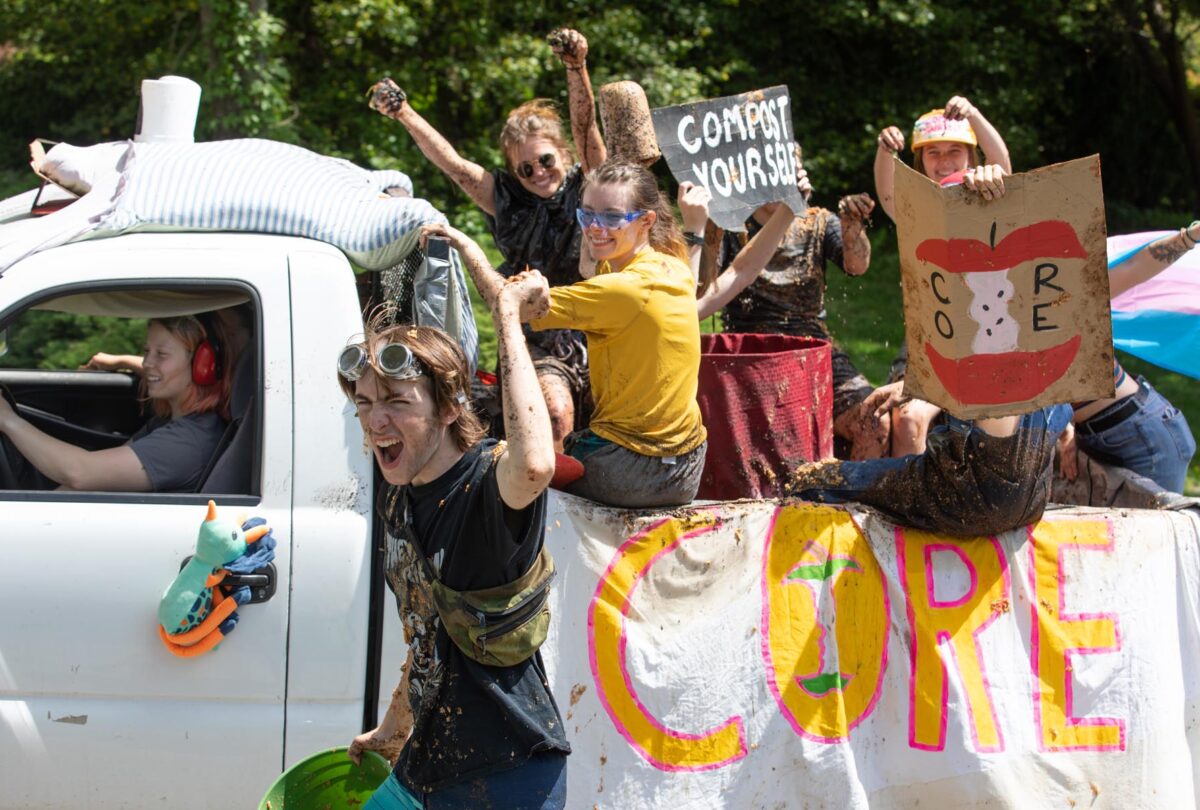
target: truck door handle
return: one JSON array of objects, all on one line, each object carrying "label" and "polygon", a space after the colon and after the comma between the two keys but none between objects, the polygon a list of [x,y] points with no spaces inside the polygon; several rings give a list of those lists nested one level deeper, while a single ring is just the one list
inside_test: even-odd
[{"label": "truck door handle", "polygon": [[[233,590],[244,586],[250,588],[250,600],[245,604],[254,604],[266,602],[275,595],[277,586],[277,572],[274,563],[270,563],[247,574],[227,573],[220,586],[228,593]],[[188,555],[181,564],[180,569],[187,565],[194,555]]]}]

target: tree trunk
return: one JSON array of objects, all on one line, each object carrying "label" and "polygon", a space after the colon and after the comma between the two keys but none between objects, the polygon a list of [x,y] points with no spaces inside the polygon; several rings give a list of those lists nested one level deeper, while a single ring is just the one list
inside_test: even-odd
[{"label": "tree trunk", "polygon": [[1200,189],[1200,120],[1188,89],[1185,44],[1178,37],[1179,0],[1124,0],[1120,4],[1121,13],[1134,47],[1158,92],[1168,109],[1187,156],[1193,189]]}]

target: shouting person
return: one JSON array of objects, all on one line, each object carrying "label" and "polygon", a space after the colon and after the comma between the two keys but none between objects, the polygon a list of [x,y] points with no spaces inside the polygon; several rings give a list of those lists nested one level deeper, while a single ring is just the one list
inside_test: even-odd
[{"label": "shouting person", "polygon": [[[535,271],[499,283],[487,296],[496,326],[508,444],[488,439],[467,400],[469,373],[462,350],[448,335],[429,327],[367,325],[363,340],[346,346],[338,360],[339,383],[353,401],[369,447],[388,485],[381,493],[380,507],[388,527],[386,578],[395,596],[410,651],[399,683],[380,726],[355,738],[348,753],[357,760],[363,751],[404,741],[395,770],[365,806],[371,810],[496,807],[556,810],[565,807],[566,757],[570,750],[538,649],[549,623],[547,600],[553,565],[543,547],[547,486],[555,468],[550,423],[521,330],[521,321],[545,312],[548,301],[546,280]],[[479,605],[509,606],[515,596],[529,620],[512,624],[512,612],[482,610]]]}]

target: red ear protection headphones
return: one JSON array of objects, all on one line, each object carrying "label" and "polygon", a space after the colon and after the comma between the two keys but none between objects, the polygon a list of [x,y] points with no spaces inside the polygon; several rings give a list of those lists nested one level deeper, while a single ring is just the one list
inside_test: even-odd
[{"label": "red ear protection headphones", "polygon": [[192,360],[192,382],[198,385],[212,385],[221,379],[222,373],[220,361],[220,345],[216,339],[216,334],[210,319],[196,316],[206,336],[195,349]]}]

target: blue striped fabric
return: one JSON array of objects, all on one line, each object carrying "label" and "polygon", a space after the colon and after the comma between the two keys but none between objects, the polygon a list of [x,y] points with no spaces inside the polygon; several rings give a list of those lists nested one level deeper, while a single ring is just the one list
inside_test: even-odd
[{"label": "blue striped fabric", "polygon": [[135,143],[123,180],[123,188],[111,212],[98,223],[100,232],[166,227],[193,230],[247,231],[302,236],[323,241],[342,249],[354,261],[368,270],[383,270],[396,265],[416,246],[419,228],[426,223],[447,221],[429,202],[418,198],[381,196],[387,187],[400,186],[411,192],[411,183],[403,173],[394,171],[371,172],[340,159],[332,158],[292,145],[260,139],[243,139],[192,144]]}]

